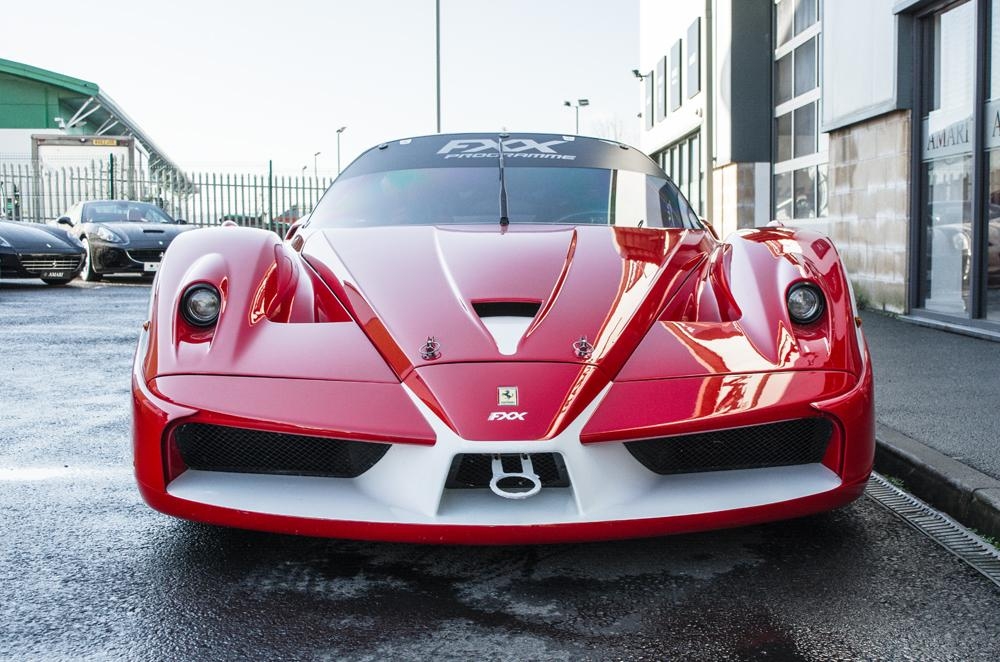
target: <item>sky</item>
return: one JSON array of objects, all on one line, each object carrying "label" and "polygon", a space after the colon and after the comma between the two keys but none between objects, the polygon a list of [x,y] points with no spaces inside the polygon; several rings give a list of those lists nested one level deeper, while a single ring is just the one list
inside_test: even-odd
[{"label": "sky", "polygon": [[[113,0],[90,3],[52,1],[6,3],[1,16],[0,57],[98,83],[174,162],[187,171],[261,171],[271,158],[276,172],[297,174],[304,168],[331,176],[337,172],[336,128],[347,126],[341,136],[342,168],[364,150],[387,140],[435,133],[435,0],[305,0],[222,2],[215,0],[160,2]],[[642,87],[630,70],[638,65],[638,0],[441,0],[441,131],[502,131],[575,132],[575,111],[562,103],[586,97],[591,104],[580,110],[580,133],[638,143]]]}]

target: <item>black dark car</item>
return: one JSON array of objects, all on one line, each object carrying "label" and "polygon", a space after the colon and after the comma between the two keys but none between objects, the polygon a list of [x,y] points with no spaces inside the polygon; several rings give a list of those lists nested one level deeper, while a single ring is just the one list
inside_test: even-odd
[{"label": "black dark car", "polygon": [[152,275],[157,271],[164,252],[177,234],[188,229],[183,220],[175,220],[154,204],[121,200],[98,200],[78,202],[56,221],[68,228],[68,232],[82,242],[85,252],[85,258],[81,276],[84,280],[95,281],[108,274],[130,273]]},{"label": "black dark car", "polygon": [[49,285],[64,285],[76,277],[83,265],[85,252],[82,245],[61,228],[19,221],[0,221],[0,278],[39,278]]}]

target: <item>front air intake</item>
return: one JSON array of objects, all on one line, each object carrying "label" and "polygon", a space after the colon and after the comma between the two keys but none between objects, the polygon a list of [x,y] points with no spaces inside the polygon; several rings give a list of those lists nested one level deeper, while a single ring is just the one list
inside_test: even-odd
[{"label": "front air intake", "polygon": [[[451,466],[445,488],[452,489],[488,488],[493,475],[492,466],[493,454],[466,453],[455,456]],[[569,487],[570,483],[568,473],[561,455],[554,453],[529,453],[533,468],[543,487]],[[506,472],[520,472],[522,467],[518,454],[499,454]]]},{"label": "front air intake", "polygon": [[173,441],[185,465],[191,469],[207,471],[353,478],[362,474],[376,464],[388,450],[391,444],[357,441],[281,433],[197,423],[180,425],[173,433]]},{"label": "front air intake", "polygon": [[716,431],[643,440],[625,443],[627,450],[647,469],[662,475],[787,466],[822,462],[833,432],[833,424],[825,418],[816,417]]}]

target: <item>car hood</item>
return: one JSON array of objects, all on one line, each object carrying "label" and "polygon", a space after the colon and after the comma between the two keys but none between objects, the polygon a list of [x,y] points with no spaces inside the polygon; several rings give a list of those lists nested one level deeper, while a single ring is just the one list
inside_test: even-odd
[{"label": "car hood", "polygon": [[82,247],[73,241],[61,230],[51,231],[42,226],[19,222],[0,221],[0,236],[19,252],[82,252]]},{"label": "car hood", "polygon": [[442,364],[484,362],[558,362],[602,367],[609,376],[615,375],[640,342],[669,298],[700,264],[714,245],[703,231],[675,231],[597,226],[511,226],[506,232],[494,227],[420,227],[327,230],[314,233],[306,244],[302,254],[340,298],[399,377],[404,379],[411,369]]},{"label": "car hood", "polygon": [[88,235],[96,232],[98,226],[104,226],[125,238],[131,244],[149,244],[157,247],[160,241],[167,243],[180,233],[189,230],[191,226],[160,223],[130,222],[102,222],[87,224],[86,231]]},{"label": "car hood", "polygon": [[[651,427],[637,418],[654,411],[665,420],[740,415],[753,408],[776,403],[793,390],[804,401],[843,389],[859,366],[856,322],[840,261],[828,239],[796,230],[764,228],[718,242],[705,231],[583,226],[487,226],[309,229],[285,245],[263,230],[220,228],[177,239],[168,252],[154,290],[157,314],[151,329],[158,347],[146,354],[143,370],[148,377],[215,375],[288,378],[345,383],[400,383],[438,419],[468,440],[551,439],[594,403],[618,402],[592,436],[647,433]],[[192,284],[213,282],[223,295],[222,313],[214,330],[194,332],[176,319],[182,295]],[[829,313],[813,325],[797,328],[790,324],[784,299],[791,284],[805,279],[823,283]]]}]

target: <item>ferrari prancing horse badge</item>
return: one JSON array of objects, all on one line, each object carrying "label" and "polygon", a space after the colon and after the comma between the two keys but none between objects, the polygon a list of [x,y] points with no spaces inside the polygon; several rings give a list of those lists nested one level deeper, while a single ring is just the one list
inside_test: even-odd
[{"label": "ferrari prancing horse badge", "polygon": [[518,406],[518,390],[516,386],[502,386],[498,388],[498,406]]}]

